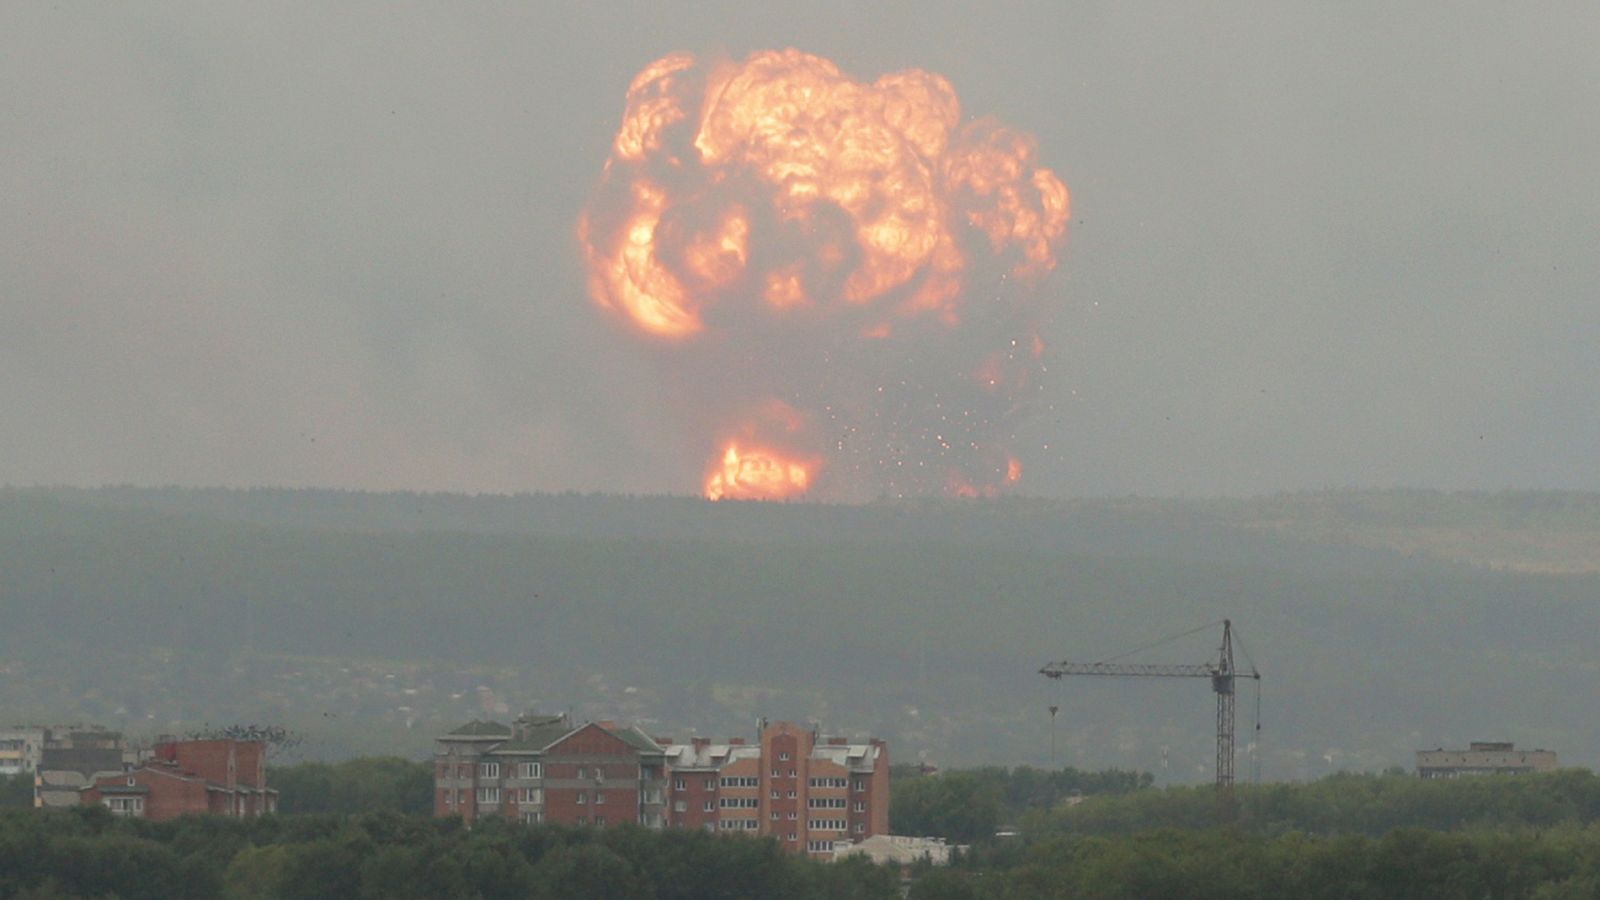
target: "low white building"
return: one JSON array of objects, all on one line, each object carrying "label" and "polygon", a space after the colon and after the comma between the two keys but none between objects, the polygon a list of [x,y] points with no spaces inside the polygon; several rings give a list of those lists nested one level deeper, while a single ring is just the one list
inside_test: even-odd
[{"label": "low white building", "polygon": [[1556,752],[1541,749],[1516,750],[1513,742],[1471,742],[1467,750],[1438,749],[1417,751],[1416,756],[1418,775],[1422,778],[1452,778],[1471,775],[1496,774],[1519,774],[1552,771],[1559,767]]},{"label": "low white building", "polygon": [[948,865],[952,850],[964,849],[957,845],[952,845],[940,838],[917,837],[894,835],[875,835],[851,844],[836,844],[832,855],[835,860],[845,859],[851,856],[865,856],[875,864],[893,863],[900,865],[908,865],[925,860],[935,865]]}]

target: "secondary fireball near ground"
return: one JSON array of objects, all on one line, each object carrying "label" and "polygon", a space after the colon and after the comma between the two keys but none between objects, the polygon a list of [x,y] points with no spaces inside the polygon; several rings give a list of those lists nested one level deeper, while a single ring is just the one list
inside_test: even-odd
[{"label": "secondary fireball near ground", "polygon": [[951,84],[938,75],[914,69],[858,83],[822,57],[792,50],[756,52],[741,62],[708,62],[677,53],[649,64],[635,78],[600,186],[578,223],[594,301],[614,314],[659,365],[685,430],[704,437],[707,462],[701,489],[709,499],[857,498],[883,495],[996,493],[1023,477],[1012,431],[1030,408],[1044,370],[1038,281],[1055,267],[1069,216],[1069,190],[1054,173],[1036,163],[1033,138],[988,119],[966,119]]}]

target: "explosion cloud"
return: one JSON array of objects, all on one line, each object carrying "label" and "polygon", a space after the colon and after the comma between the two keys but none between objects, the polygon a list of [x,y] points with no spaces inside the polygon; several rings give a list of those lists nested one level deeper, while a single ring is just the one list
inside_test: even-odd
[{"label": "explosion cloud", "polygon": [[1055,266],[1069,216],[1069,191],[1056,175],[1036,163],[1033,139],[988,119],[964,120],[954,89],[939,75],[913,69],[859,84],[826,59],[793,50],[756,52],[743,61],[708,64],[682,53],[652,62],[634,78],[602,181],[578,225],[594,301],[614,314],[658,361],[684,427],[704,439],[707,464],[701,488],[710,499],[859,498],[877,495],[994,493],[1021,479],[1011,433],[1037,392],[1043,368],[1037,281]]}]

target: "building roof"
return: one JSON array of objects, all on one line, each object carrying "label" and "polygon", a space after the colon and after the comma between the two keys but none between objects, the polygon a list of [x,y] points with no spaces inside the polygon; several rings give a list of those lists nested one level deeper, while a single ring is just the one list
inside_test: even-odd
[{"label": "building roof", "polygon": [[834,853],[836,860],[855,855],[866,856],[876,863],[896,863],[904,866],[925,858],[935,864],[947,863],[952,849],[963,849],[960,845],[953,847],[940,838],[931,838],[880,834],[868,837],[848,846],[836,846]]},{"label": "building roof", "polygon": [[814,747],[811,754],[813,758],[826,759],[841,766],[854,769],[859,768],[871,769],[878,755],[877,748],[868,744],[852,744],[850,745],[819,745]]},{"label": "building roof", "polygon": [[649,736],[635,727],[630,727],[624,728],[606,729],[612,734],[619,738],[636,750],[647,753],[663,753],[665,749]]},{"label": "building roof", "polygon": [[494,721],[484,721],[474,720],[447,733],[447,737],[490,738],[509,738],[512,732],[510,727]]},{"label": "building roof", "polygon": [[730,762],[740,759],[760,758],[761,749],[759,745],[725,744],[708,744],[697,747],[693,744],[670,744],[661,749],[671,761],[674,769],[717,769]]},{"label": "building roof", "polygon": [[492,753],[541,752],[564,737],[576,730],[563,720],[550,721],[521,727],[516,738],[504,742],[493,748]]}]

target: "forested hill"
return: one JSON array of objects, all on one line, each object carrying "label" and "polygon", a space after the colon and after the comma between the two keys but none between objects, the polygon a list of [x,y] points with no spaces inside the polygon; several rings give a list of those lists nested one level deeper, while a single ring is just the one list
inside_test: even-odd
[{"label": "forested hill", "polygon": [[1356,552],[1365,549],[1529,571],[1600,571],[1600,494],[1562,492],[1447,493],[1415,490],[1317,492],[1246,499],[1187,500],[1128,498],[1057,500],[1006,497],[987,501],[913,499],[854,506],[806,504],[708,503],[696,497],[557,494],[479,495],[270,489],[102,488],[0,489],[0,503],[38,497],[98,508],[154,510],[265,525],[365,531],[442,531],[582,537],[637,537],[748,541],[863,540],[942,541],[970,546],[1011,545],[1108,554],[1246,561],[1267,556],[1287,565],[1335,562],[1380,563],[1384,556]]},{"label": "forested hill", "polygon": [[[12,717],[95,720],[137,731],[171,731],[206,721],[275,720],[307,733],[306,753],[422,752],[438,728],[534,706],[645,722],[660,732],[746,733],[756,716],[820,720],[826,728],[888,736],[897,759],[972,764],[1050,761],[1049,705],[1058,705],[1058,763],[1152,769],[1171,781],[1203,779],[1211,766],[1212,701],[1206,683],[1046,682],[1035,671],[1052,658],[1098,659],[1227,616],[1239,625],[1245,649],[1265,673],[1260,761],[1267,778],[1410,764],[1410,750],[1492,737],[1555,749],[1570,763],[1590,766],[1600,754],[1600,723],[1580,704],[1600,687],[1589,644],[1600,622],[1600,581],[1590,564],[1600,505],[1591,494],[1444,495],[1419,492],[1310,494],[1245,501],[1091,501],[885,502],[861,507],[708,503],[690,498],[514,497],[111,488],[0,490],[0,708]],[[1199,663],[1216,649],[1211,629],[1134,658]],[[1252,727],[1254,698],[1239,703],[1242,732]]]}]

